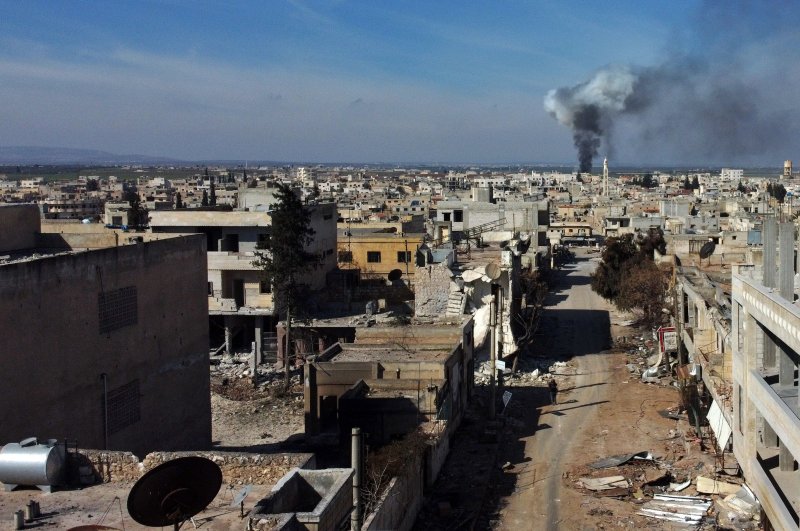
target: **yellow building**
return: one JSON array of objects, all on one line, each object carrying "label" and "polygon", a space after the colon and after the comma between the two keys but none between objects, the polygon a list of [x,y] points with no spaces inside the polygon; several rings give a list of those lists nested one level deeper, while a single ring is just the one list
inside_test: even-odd
[{"label": "yellow building", "polygon": [[379,229],[370,228],[366,229],[359,228],[347,231],[338,237],[338,264],[341,269],[360,269],[362,275],[386,278],[390,272],[397,269],[401,271],[403,279],[413,280],[415,265],[415,254],[425,235],[420,233],[383,232]]}]

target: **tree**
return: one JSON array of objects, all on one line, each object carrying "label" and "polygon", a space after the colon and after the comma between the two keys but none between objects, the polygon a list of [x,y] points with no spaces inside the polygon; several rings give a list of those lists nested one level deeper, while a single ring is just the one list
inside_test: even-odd
[{"label": "tree", "polygon": [[129,221],[132,226],[136,228],[140,228],[147,225],[148,219],[147,209],[141,204],[141,200],[136,190],[131,188],[126,194],[125,198],[128,202],[130,207]]},{"label": "tree", "polygon": [[98,191],[99,189],[99,184],[97,180],[95,179],[88,179],[86,183],[86,191],[89,192]]},{"label": "tree", "polygon": [[653,253],[656,249],[662,255],[666,254],[666,241],[664,238],[663,231],[657,227],[651,227],[645,235],[640,234],[637,239],[637,244],[639,252],[651,259],[653,258]]},{"label": "tree", "polygon": [[214,176],[210,177],[210,184],[209,205],[212,206],[216,206],[217,201],[216,200],[216,192],[215,181]]},{"label": "tree", "polygon": [[612,237],[607,239],[605,248],[602,254],[602,260],[592,276],[591,285],[593,290],[607,300],[614,302],[620,290],[622,280],[623,264],[636,255],[637,251],[632,234],[626,234],[618,238]]},{"label": "tree", "polygon": [[184,208],[184,204],[182,200],[182,196],[181,196],[180,192],[177,192],[175,196],[175,207],[176,209],[180,209]]},{"label": "tree", "polygon": [[642,256],[627,262],[623,268],[623,275],[626,281],[621,284],[620,289],[614,303],[621,310],[626,311],[639,310],[642,315],[642,320],[645,324],[652,325],[658,323],[661,318],[661,310],[664,306],[664,299],[667,285],[665,275],[653,261],[646,259]]},{"label": "tree", "polygon": [[783,184],[779,183],[774,184],[770,183],[767,186],[767,190],[770,195],[776,199],[778,203],[783,203],[787,192]]},{"label": "tree", "polygon": [[692,180],[691,186],[693,190],[696,190],[700,188],[699,180],[697,175],[695,175]]},{"label": "tree", "polygon": [[741,181],[740,180],[737,187],[737,191],[741,192],[742,193],[746,193],[747,191],[747,189],[746,189]]},{"label": "tree", "polygon": [[268,250],[265,243],[260,242],[253,265],[261,271],[262,280],[271,287],[276,313],[286,317],[287,343],[284,363],[285,367],[285,386],[288,390],[291,362],[291,345],[290,336],[292,315],[298,312],[302,288],[298,282],[299,278],[313,263],[314,257],[305,251],[305,247],[313,241],[314,231],[311,227],[309,212],[288,185],[280,184],[275,195],[277,202],[272,207],[271,214],[272,224]]},{"label": "tree", "polygon": [[692,185],[689,179],[689,176],[687,175],[686,174],[683,185],[683,189],[688,190],[692,189]]},{"label": "tree", "polygon": [[625,311],[634,310],[641,312],[641,321],[649,325],[657,323],[660,318],[665,294],[665,277],[653,260],[653,250],[666,253],[666,243],[663,237],[663,232],[658,228],[651,228],[647,234],[634,239],[630,233],[618,238],[609,238],[602,256],[602,260],[592,277],[591,284],[593,290],[614,304],[620,309]]},{"label": "tree", "polygon": [[208,207],[209,205],[209,199],[208,194],[206,190],[203,190],[201,202],[201,206],[204,207]]}]

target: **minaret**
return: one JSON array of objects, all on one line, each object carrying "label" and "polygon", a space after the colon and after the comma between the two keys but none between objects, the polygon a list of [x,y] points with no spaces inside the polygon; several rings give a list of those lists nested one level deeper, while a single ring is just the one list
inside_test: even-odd
[{"label": "minaret", "polygon": [[608,161],[606,156],[603,165],[603,196],[608,197],[609,185],[608,180],[609,176],[608,167]]}]

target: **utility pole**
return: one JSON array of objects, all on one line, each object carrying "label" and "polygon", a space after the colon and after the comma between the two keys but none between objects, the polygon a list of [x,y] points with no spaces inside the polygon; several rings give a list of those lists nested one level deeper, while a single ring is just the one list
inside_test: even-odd
[{"label": "utility pole", "polygon": [[290,378],[291,342],[291,305],[287,303],[286,326],[286,346],[284,360],[284,376],[285,390],[288,391],[290,384]]},{"label": "utility pole", "polygon": [[490,321],[489,325],[490,329],[490,392],[489,415],[489,420],[494,420],[496,415],[496,295],[493,294],[490,305]]},{"label": "utility pole", "polygon": [[353,427],[351,433],[351,466],[354,470],[353,481],[352,485],[353,491],[353,510],[351,513],[351,531],[360,531],[361,527],[362,508],[361,495],[361,481],[363,464],[362,459],[361,427]]}]

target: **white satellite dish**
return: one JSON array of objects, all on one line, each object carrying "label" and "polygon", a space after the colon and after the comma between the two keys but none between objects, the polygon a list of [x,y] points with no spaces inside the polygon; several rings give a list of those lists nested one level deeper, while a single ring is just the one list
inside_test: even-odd
[{"label": "white satellite dish", "polygon": [[247,496],[252,490],[252,485],[247,485],[237,493],[232,502],[230,506],[233,507],[237,506],[243,503]]},{"label": "white satellite dish", "polygon": [[487,265],[485,269],[486,269],[486,276],[493,280],[497,280],[501,275],[502,271],[499,265],[493,262]]}]

